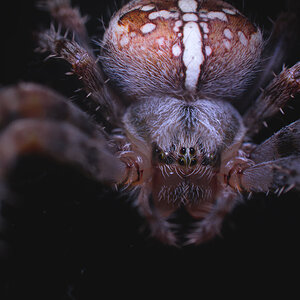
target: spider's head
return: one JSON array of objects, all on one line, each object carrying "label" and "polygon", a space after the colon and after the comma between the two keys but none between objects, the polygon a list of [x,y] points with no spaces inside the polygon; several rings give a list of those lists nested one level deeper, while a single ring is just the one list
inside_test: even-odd
[{"label": "spider's head", "polygon": [[191,143],[191,139],[189,135],[185,140],[184,136],[177,145],[172,144],[171,146],[164,150],[154,144],[152,161],[153,167],[153,176],[152,180],[153,192],[153,199],[159,203],[170,203],[174,205],[180,205],[184,204],[190,206],[196,203],[210,202],[214,197],[214,193],[217,189],[216,175],[220,166],[220,152],[216,151],[212,151],[208,152],[197,137],[197,135],[194,135],[194,142]]},{"label": "spider's head", "polygon": [[125,93],[137,98],[145,98],[150,94],[158,96],[165,95],[196,96],[200,95],[231,98],[241,94],[259,61],[262,45],[262,36],[260,31],[244,16],[228,3],[218,0],[201,1],[197,0],[138,0],[130,2],[121,9],[112,19],[103,40],[102,62],[104,69],[111,81]]},{"label": "spider's head", "polygon": [[[152,162],[162,170],[164,169],[167,175],[175,173],[179,176],[186,178],[194,174],[201,173],[205,172],[209,170],[210,173],[217,170],[219,166],[220,160],[220,156],[217,151],[213,152],[207,153],[203,146],[198,143],[188,146],[184,146],[180,145],[176,147],[173,143],[167,150],[162,150],[156,144],[153,148],[154,148]],[[191,143],[186,143],[187,145]]]},{"label": "spider's head", "polygon": [[174,98],[154,98],[147,101],[135,103],[130,107],[125,115],[124,121],[128,136],[134,150],[142,156],[145,163],[143,167],[148,171],[148,177],[144,177],[145,182],[151,182],[151,186],[153,198],[157,203],[173,203],[174,205],[200,203],[213,201],[218,190],[218,176],[221,166],[226,160],[230,153],[234,154],[234,149],[238,148],[243,138],[244,130],[241,117],[235,109],[227,102],[201,99],[190,103]]}]

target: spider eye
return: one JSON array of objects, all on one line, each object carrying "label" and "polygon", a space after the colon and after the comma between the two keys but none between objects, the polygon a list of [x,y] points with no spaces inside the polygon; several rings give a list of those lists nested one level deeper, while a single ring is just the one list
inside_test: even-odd
[{"label": "spider eye", "polygon": [[191,155],[194,155],[196,151],[192,146],[189,150]]},{"label": "spider eye", "polygon": [[164,163],[169,165],[173,163],[174,162],[173,158],[169,155],[166,154],[169,154],[164,152],[164,151],[157,149],[155,149],[155,153],[159,154],[158,155],[158,159],[160,163]]},{"label": "spider eye", "polygon": [[178,164],[183,166],[184,164],[185,166],[185,159],[183,158],[179,158],[178,160]]},{"label": "spider eye", "polygon": [[211,153],[208,155],[208,159],[211,161],[215,160],[216,156],[216,154],[215,153]]},{"label": "spider eye", "polygon": [[184,155],[185,153],[186,155],[186,148],[184,147],[183,146],[180,150],[180,154]]},{"label": "spider eye", "polygon": [[158,157],[161,162],[164,162],[166,156],[165,156],[164,152],[160,152],[159,156]]},{"label": "spider eye", "polygon": [[201,163],[202,165],[206,166],[208,165],[215,166],[219,160],[219,154],[217,153],[209,153],[205,155],[204,155],[203,159]]},{"label": "spider eye", "polygon": [[169,165],[173,163],[175,161],[171,158],[173,157],[167,156],[165,159],[165,163]]},{"label": "spider eye", "polygon": [[191,166],[195,166],[197,163],[197,159],[192,159],[190,163]]},{"label": "spider eye", "polygon": [[158,154],[162,151],[157,148],[154,149],[156,150],[154,150],[156,154]]}]

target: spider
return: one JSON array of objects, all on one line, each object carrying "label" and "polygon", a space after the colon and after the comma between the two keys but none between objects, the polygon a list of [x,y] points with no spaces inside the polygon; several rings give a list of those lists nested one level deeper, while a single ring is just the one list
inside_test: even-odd
[{"label": "spider", "polygon": [[[41,154],[64,164],[74,166],[93,179],[135,195],[134,204],[142,216],[146,219],[153,236],[165,244],[174,245],[202,244],[219,235],[224,219],[244,197],[248,193],[280,193],[300,188],[299,174],[300,166],[300,120],[283,128],[258,146],[252,141],[269,119],[282,109],[300,90],[300,62],[289,68],[283,68],[282,72],[274,77],[249,108],[243,113],[233,104],[245,97],[259,69],[264,43],[261,31],[234,7],[226,2],[217,0],[132,0],[114,14],[100,44],[101,54],[96,57],[90,46],[85,24],[86,18],[67,0],[49,0],[41,3],[59,25],[58,31],[54,26],[39,35],[39,51],[51,53],[49,57],[60,57],[72,65],[71,73],[77,75],[82,82],[88,98],[101,117],[99,123],[55,91],[33,83],[23,83],[13,87],[2,89],[0,96],[0,178],[3,186],[18,157],[28,153]],[[183,210],[191,216],[190,228],[180,234],[180,223],[176,223],[176,218]],[[2,189],[2,198],[9,194],[9,189]]]}]

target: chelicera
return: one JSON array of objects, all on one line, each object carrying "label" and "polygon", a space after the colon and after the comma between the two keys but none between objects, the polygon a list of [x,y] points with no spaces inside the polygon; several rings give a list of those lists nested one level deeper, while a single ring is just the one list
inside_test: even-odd
[{"label": "chelicera", "polygon": [[[135,205],[148,222],[152,235],[167,244],[200,244],[213,238],[220,232],[224,217],[230,213],[246,192],[281,192],[299,188],[300,152],[300,121],[295,122],[283,128],[258,146],[251,142],[252,137],[260,130],[266,119],[271,117],[284,107],[300,90],[300,63],[285,69],[272,80],[250,108],[242,115],[233,104],[233,100],[240,99],[254,77],[261,62],[261,54],[264,43],[261,31],[234,7],[222,0],[132,0],[113,16],[100,44],[101,54],[97,57],[93,54],[84,24],[85,20],[76,9],[72,8],[68,0],[51,0],[42,2],[65,33],[53,27],[39,36],[39,50],[64,59],[71,64],[73,73],[81,79],[87,94],[104,121],[98,125],[85,113],[64,98],[48,88],[29,83],[1,90],[0,113],[1,117],[0,156],[1,181],[5,182],[6,177],[15,160],[24,153],[37,152],[69,165],[75,165],[83,172],[98,181],[136,191]],[[179,238],[169,219],[174,217],[182,208],[193,218],[191,229]],[[60,109],[62,114],[53,114]],[[13,112],[19,112],[12,119]]]}]

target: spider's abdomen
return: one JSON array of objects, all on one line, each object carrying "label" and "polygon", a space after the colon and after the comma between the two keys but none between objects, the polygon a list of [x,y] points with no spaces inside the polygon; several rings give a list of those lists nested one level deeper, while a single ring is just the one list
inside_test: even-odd
[{"label": "spider's abdomen", "polygon": [[262,46],[262,39],[261,32],[232,6],[222,1],[214,0],[134,0],[121,9],[113,18],[104,37],[103,59],[102,61],[105,71],[111,80],[123,91],[138,98],[150,95],[174,94],[183,96],[188,95],[222,97],[234,97],[241,93],[259,60]]}]

